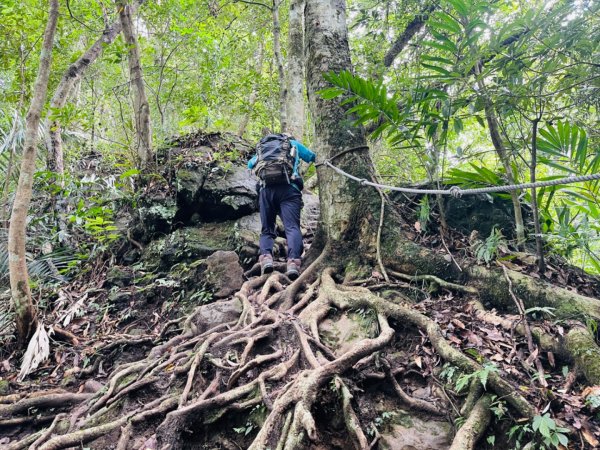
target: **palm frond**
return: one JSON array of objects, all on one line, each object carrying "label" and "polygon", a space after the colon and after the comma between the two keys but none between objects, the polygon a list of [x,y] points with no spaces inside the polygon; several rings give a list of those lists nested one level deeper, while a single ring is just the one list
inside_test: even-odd
[{"label": "palm frond", "polygon": [[[32,253],[28,252],[26,255],[29,274],[32,278],[43,283],[53,281],[59,281],[63,282],[67,279],[64,274],[75,264],[81,260],[79,256],[65,249],[59,249],[47,254]],[[9,277],[8,254],[8,230],[4,229],[0,229],[0,286],[7,286]],[[29,240],[40,240],[34,237]]]}]

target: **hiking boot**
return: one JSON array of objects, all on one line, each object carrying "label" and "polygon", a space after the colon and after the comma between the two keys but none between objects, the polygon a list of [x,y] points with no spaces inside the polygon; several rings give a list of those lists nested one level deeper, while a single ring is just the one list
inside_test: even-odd
[{"label": "hiking boot", "polygon": [[290,280],[294,280],[298,278],[300,271],[301,263],[301,259],[289,259],[287,262],[287,267],[286,274]]},{"label": "hiking boot", "polygon": [[259,260],[261,268],[261,275],[262,275],[273,272],[273,259],[272,255],[268,254],[262,254],[264,255],[260,255]]}]

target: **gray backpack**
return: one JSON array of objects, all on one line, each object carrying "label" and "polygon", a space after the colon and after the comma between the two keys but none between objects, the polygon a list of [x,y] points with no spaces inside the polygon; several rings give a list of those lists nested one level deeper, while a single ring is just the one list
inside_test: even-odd
[{"label": "gray backpack", "polygon": [[263,186],[268,186],[280,184],[290,184],[293,178],[293,172],[295,161],[295,148],[291,145],[289,137],[283,134],[269,134],[261,139],[257,146],[257,162],[254,171]]}]

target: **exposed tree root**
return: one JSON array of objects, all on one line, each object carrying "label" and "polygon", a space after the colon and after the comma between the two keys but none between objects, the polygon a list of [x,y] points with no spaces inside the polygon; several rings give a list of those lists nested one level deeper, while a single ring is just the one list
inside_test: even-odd
[{"label": "exposed tree root", "polygon": [[400,399],[408,406],[417,410],[424,411],[434,415],[444,415],[445,411],[440,408],[433,403],[427,401],[412,397],[405,392],[401,387],[392,372],[389,363],[384,361],[384,367],[387,379]]},{"label": "exposed tree root", "polygon": [[477,442],[483,434],[488,426],[490,421],[491,415],[490,407],[491,403],[491,395],[485,393],[477,402],[463,425],[458,431],[449,450],[470,450],[474,449]]},{"label": "exposed tree root", "polygon": [[[242,306],[240,316],[228,323],[203,324],[199,308],[186,318],[178,335],[172,336],[172,330],[161,335],[171,337],[155,346],[144,359],[115,367],[105,389],[95,394],[74,394],[56,393],[33,398],[17,398],[15,404],[0,403],[0,417],[24,416],[30,408],[57,408],[51,427],[7,447],[20,450],[34,444],[43,450],[69,448],[120,431],[117,449],[132,448],[133,437],[144,430],[146,421],[152,418],[155,424],[158,449],[178,450],[184,446],[190,429],[210,424],[227,415],[248,414],[249,409],[263,403],[266,407],[266,419],[248,448],[255,450],[276,449],[287,450],[304,448],[308,440],[317,443],[323,436],[314,415],[322,390],[332,379],[339,399],[336,407],[347,431],[348,445],[361,450],[375,447],[379,434],[370,444],[365,434],[366,424],[354,398],[360,390],[340,378],[349,373],[361,375],[356,379],[387,379],[388,384],[407,408],[438,416],[446,415],[450,401],[455,412],[459,408],[449,398],[425,400],[409,395],[396,377],[399,373],[415,370],[416,366],[391,367],[383,352],[395,345],[402,345],[390,323],[418,329],[439,357],[468,374],[481,370],[482,366],[464,354],[446,339],[438,323],[415,309],[410,300],[400,295],[391,300],[376,296],[367,288],[337,284],[333,268],[321,270],[327,253],[323,252],[293,283],[278,272],[249,279],[234,296]],[[339,357],[319,333],[319,326],[332,310],[344,311],[361,309],[376,312],[378,335],[361,339]],[[540,327],[531,327],[531,334],[544,350],[570,355],[592,383],[600,385],[600,351],[585,328],[572,327],[563,340],[550,337]],[[490,394],[477,399],[482,391],[480,383],[474,381],[461,411],[470,416],[453,441],[452,449],[471,449],[489,422]],[[486,387],[510,405],[519,416],[530,418],[536,414],[536,408],[497,372],[489,372]],[[449,282],[427,275],[412,276],[389,271],[389,275],[413,281],[424,281],[472,296],[485,290]],[[477,301],[472,306],[478,318],[513,329],[513,322],[485,310]],[[137,402],[135,396],[148,387],[158,399],[143,405]],[[80,405],[67,415],[60,414],[64,408]],[[524,322],[515,327],[527,334]],[[183,322],[174,320],[168,327]],[[527,303],[519,306],[522,314]]]},{"label": "exposed tree root", "polygon": [[[560,318],[567,319],[576,319],[584,317],[590,317],[600,321],[600,300],[584,296],[568,290],[531,277],[519,272],[507,269],[506,272],[513,285],[514,293],[523,300],[525,308],[540,307],[553,308],[553,314]],[[469,276],[480,287],[482,300],[489,303],[498,308],[510,309],[513,301],[509,293],[509,285],[502,272],[479,266],[474,266],[468,269]]]},{"label": "exposed tree root", "polygon": [[336,387],[341,391],[342,401],[342,409],[344,417],[344,422],[349,433],[353,438],[355,446],[358,450],[369,449],[369,444],[365,435],[360,425],[360,421],[357,416],[351,404],[353,397],[351,393],[343,381],[338,377],[335,378]]},{"label": "exposed tree root", "polygon": [[62,407],[66,405],[72,405],[82,402],[91,398],[92,394],[59,393],[61,394],[53,394],[23,399],[12,405],[0,405],[0,417],[13,416],[17,414],[34,408],[41,409],[49,409],[55,407]]},{"label": "exposed tree root", "polygon": [[445,288],[451,290],[472,294],[478,295],[480,291],[476,288],[471,286],[467,286],[460,284],[450,282],[443,280],[437,276],[431,275],[415,275],[413,276],[398,272],[390,271],[391,275],[404,280],[409,281],[425,281],[431,283],[435,289],[430,289],[434,291],[439,287]]},{"label": "exposed tree root", "polygon": [[585,377],[591,385],[600,385],[600,349],[588,329],[582,326],[574,326],[567,334],[564,340],[564,344],[569,354],[572,355],[577,367],[582,371]]}]

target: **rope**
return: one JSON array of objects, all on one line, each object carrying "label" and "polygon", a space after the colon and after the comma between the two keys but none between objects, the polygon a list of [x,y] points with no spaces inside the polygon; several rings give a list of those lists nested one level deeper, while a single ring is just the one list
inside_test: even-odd
[{"label": "rope", "polygon": [[330,159],[320,162],[319,165],[324,165],[332,169],[339,174],[355,181],[361,184],[378,188],[413,194],[448,195],[458,198],[464,195],[505,192],[523,189],[553,186],[557,185],[577,183],[600,179],[600,173],[578,176],[571,176],[553,180],[517,184],[482,188],[464,189],[457,186],[453,186],[448,189],[422,189],[406,188],[375,183],[363,178],[356,177],[331,164]]}]

